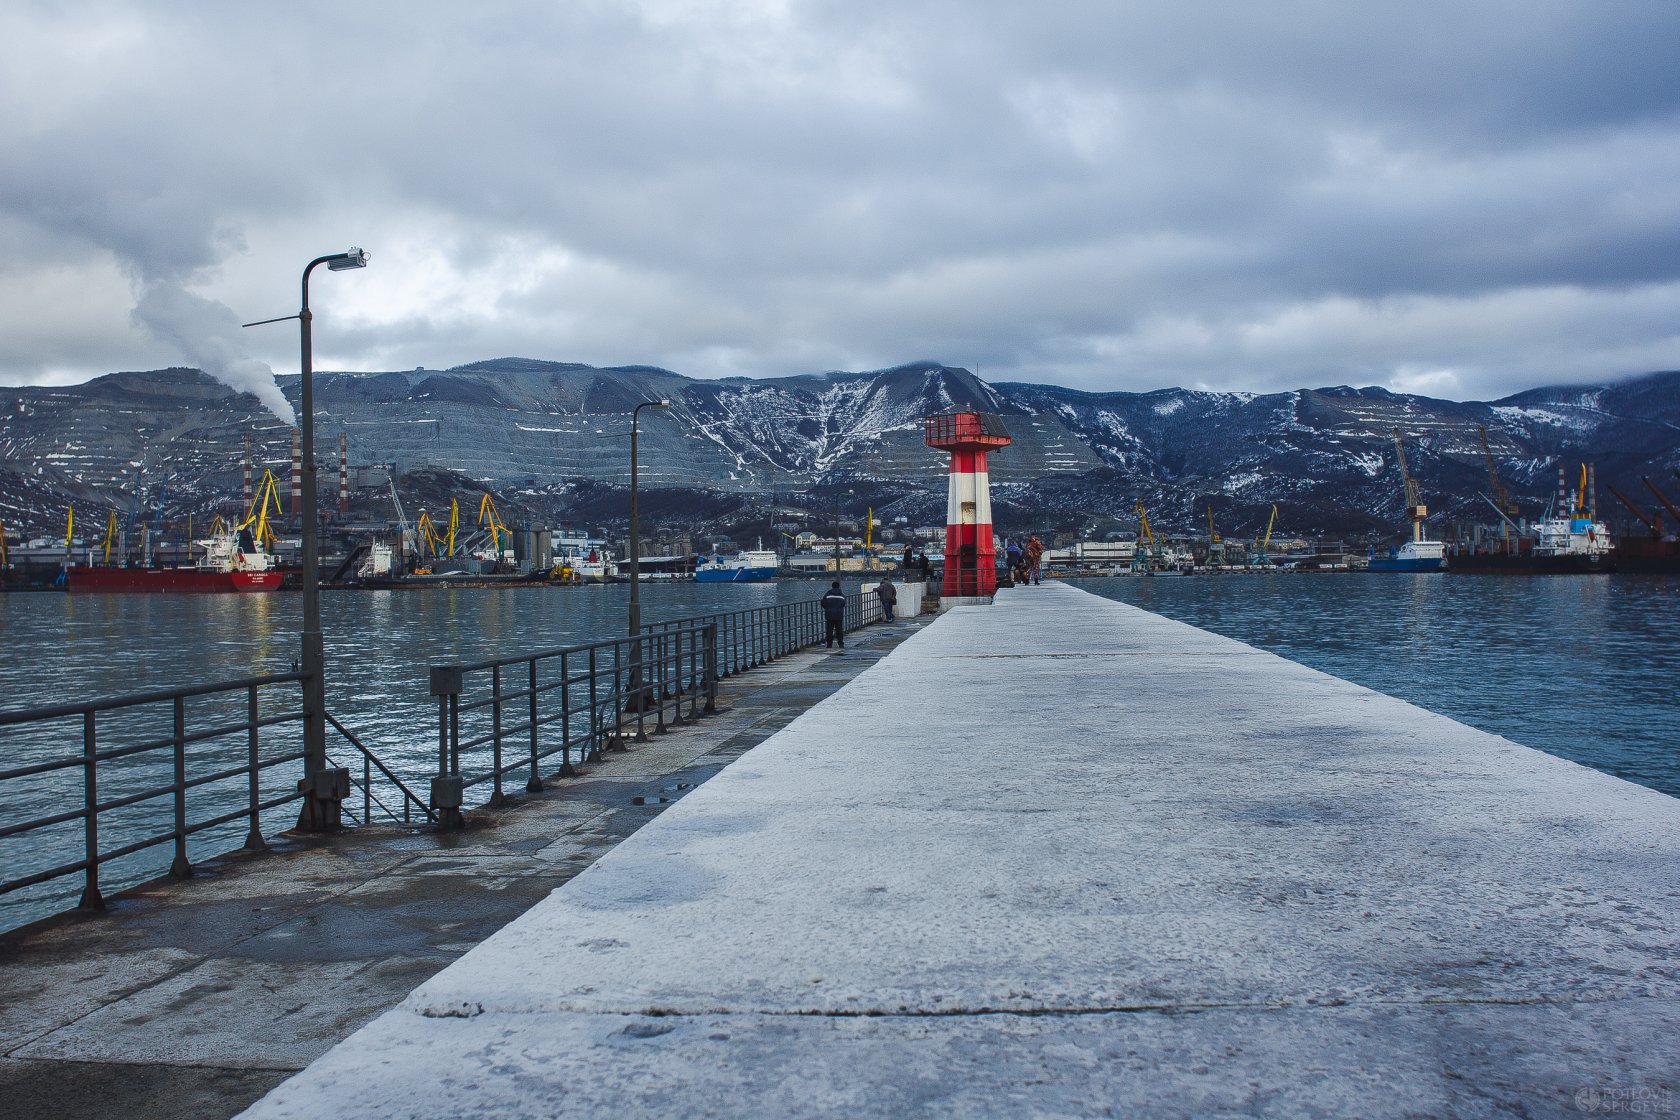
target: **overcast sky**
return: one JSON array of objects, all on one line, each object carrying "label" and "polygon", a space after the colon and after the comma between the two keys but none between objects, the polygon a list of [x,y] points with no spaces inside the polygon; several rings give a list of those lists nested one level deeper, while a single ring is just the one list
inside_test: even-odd
[{"label": "overcast sky", "polygon": [[115,370],[211,365],[238,384],[298,368],[293,323],[239,331],[237,323],[295,312],[300,269],[313,256],[362,245],[373,255],[367,271],[315,275],[316,368],[385,371],[515,355],[596,364],[657,364],[697,378],[871,369],[929,357],[1001,380],[1052,382],[1093,390],[1183,387],[1259,391],[1337,384],[1376,385],[1461,399],[1680,366],[1680,5],[1673,0],[996,2],[698,0],[249,4],[7,0],[0,21],[0,383],[72,382]]}]

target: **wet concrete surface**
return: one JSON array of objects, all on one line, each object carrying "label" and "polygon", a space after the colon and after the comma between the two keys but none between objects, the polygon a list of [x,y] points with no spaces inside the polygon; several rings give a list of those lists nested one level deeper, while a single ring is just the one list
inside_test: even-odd
[{"label": "wet concrete surface", "polygon": [[105,915],[67,913],[0,936],[0,1098],[8,1114],[54,1120],[230,1117],[408,994],[413,988],[536,903],[744,753],[824,699],[925,624],[926,618],[857,631],[843,655],[817,648],[723,681],[718,714],[635,744],[494,812],[481,811],[461,834],[371,828],[333,838],[281,837],[264,853],[237,853],[201,864],[190,881],[157,880],[110,898]]}]

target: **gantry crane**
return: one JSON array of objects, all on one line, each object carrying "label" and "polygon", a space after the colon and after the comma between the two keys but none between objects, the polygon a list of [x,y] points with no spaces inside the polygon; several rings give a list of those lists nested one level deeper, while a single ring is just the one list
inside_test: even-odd
[{"label": "gantry crane", "polygon": [[1403,480],[1406,505],[1406,515],[1412,524],[1412,540],[1420,543],[1423,539],[1423,522],[1427,516],[1427,508],[1421,500],[1417,483],[1408,470],[1403,447],[1403,437],[1400,428],[1396,426],[1392,430],[1399,469]]},{"label": "gantry crane", "polygon": [[1210,566],[1215,564],[1224,565],[1224,546],[1222,537],[1215,529],[1213,511],[1209,502],[1206,509],[1209,532],[1209,545],[1208,562]]},{"label": "gantry crane", "polygon": [[1504,540],[1509,541],[1518,511],[1512,500],[1509,492],[1499,478],[1488,440],[1486,426],[1479,425],[1478,430],[1482,452],[1489,478],[1491,495],[1488,499],[1501,517]]}]

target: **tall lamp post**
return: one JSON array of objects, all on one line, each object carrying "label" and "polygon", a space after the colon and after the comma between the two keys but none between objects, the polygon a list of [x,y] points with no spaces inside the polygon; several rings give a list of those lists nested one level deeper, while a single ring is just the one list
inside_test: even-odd
[{"label": "tall lamp post", "polygon": [[300,412],[302,471],[302,537],[303,627],[301,637],[301,665],[304,676],[303,718],[304,780],[299,784],[304,796],[298,824],[300,831],[331,831],[339,828],[341,802],[348,793],[348,771],[328,768],[325,745],[324,646],[320,617],[318,521],[312,383],[312,314],[309,307],[309,283],[312,270],[324,263],[332,272],[366,267],[370,256],[354,246],[348,252],[320,256],[310,261],[302,272],[300,313],[244,325],[253,326],[296,319],[300,322]]},{"label": "tall lamp post", "polygon": [[[639,571],[640,549],[638,495],[638,465],[637,454],[639,414],[643,408],[665,409],[671,407],[668,398],[641,402],[633,408],[630,447],[630,519],[629,534],[630,586],[628,617],[628,637],[636,639],[641,631],[641,618],[639,596]],[[632,657],[639,657],[639,647],[632,647]]]}]

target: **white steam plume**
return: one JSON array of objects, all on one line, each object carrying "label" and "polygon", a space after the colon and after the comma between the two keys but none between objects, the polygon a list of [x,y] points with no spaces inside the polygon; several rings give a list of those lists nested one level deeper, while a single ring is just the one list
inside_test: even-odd
[{"label": "white steam plume", "polygon": [[225,305],[188,293],[175,281],[156,279],[146,282],[133,313],[135,321],[158,338],[174,347],[191,363],[230,388],[255,395],[274,415],[290,426],[296,426],[295,412],[276,384],[271,366],[246,354],[239,343],[240,324],[234,312]]}]

